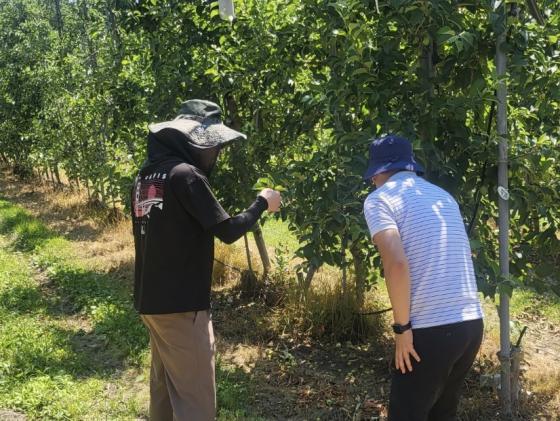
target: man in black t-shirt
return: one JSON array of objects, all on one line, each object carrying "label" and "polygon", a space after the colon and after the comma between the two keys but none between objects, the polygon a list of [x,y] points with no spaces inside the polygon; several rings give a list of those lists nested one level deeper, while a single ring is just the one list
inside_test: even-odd
[{"label": "man in black t-shirt", "polygon": [[149,331],[152,356],[150,388],[150,419],[156,421],[174,420],[204,421],[214,419],[216,408],[214,366],[214,339],[210,311],[210,296],[215,236],[227,243],[234,242],[249,230],[265,210],[274,212],[279,209],[281,198],[279,193],[271,189],[264,189],[247,210],[233,217],[229,216],[216,199],[208,182],[208,178],[223,145],[246,136],[222,124],[220,107],[210,101],[191,100],[183,103],[175,120],[150,125],[148,137],[148,157],[136,178],[132,192],[132,215],[135,246],[135,270],[134,303]]}]

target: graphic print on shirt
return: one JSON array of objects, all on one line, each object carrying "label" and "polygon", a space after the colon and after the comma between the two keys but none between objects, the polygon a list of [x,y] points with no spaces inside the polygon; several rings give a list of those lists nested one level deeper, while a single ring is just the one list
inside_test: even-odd
[{"label": "graphic print on shirt", "polygon": [[135,187],[135,194],[133,206],[135,217],[140,218],[149,217],[153,205],[161,210],[163,209],[163,202],[164,184],[168,174],[159,172],[151,174],[137,177]]}]

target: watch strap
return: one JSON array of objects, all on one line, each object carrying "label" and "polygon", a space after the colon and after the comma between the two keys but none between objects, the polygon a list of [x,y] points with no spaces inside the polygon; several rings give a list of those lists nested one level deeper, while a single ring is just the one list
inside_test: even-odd
[{"label": "watch strap", "polygon": [[412,328],[412,325],[410,321],[407,324],[403,325],[397,324],[393,324],[392,327],[395,334],[401,334],[408,330]]}]

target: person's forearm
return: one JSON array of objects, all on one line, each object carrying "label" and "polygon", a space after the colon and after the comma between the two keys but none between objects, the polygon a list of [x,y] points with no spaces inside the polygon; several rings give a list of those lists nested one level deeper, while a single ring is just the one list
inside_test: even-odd
[{"label": "person's forearm", "polygon": [[401,261],[397,260],[385,269],[385,274],[386,284],[393,310],[394,322],[402,325],[407,324],[410,320],[410,279],[408,265],[407,261]]},{"label": "person's forearm", "polygon": [[268,206],[268,201],[259,195],[256,200],[248,209],[241,213],[222,222],[214,227],[213,227],[212,232],[222,241],[228,244],[230,244],[236,241],[248,231],[250,230]]}]

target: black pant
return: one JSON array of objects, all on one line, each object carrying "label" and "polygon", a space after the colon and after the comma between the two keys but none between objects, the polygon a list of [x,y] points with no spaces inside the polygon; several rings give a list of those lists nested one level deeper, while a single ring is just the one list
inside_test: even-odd
[{"label": "black pant", "polygon": [[463,382],[477,354],[482,340],[483,330],[483,323],[483,319],[413,330],[413,339],[414,347],[422,362],[417,363],[412,357],[413,371],[405,374],[393,368],[389,412],[389,421],[426,421],[455,420],[460,393]]}]

